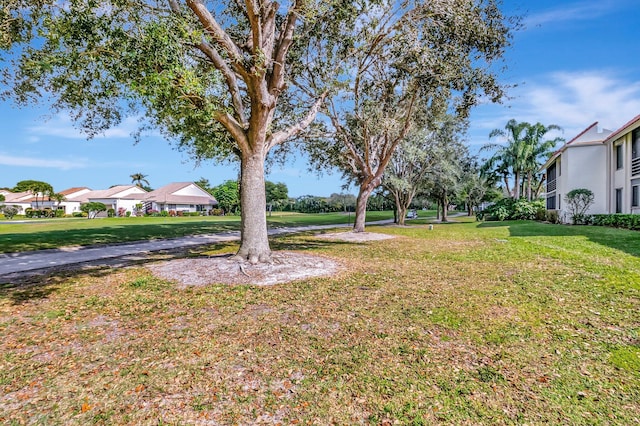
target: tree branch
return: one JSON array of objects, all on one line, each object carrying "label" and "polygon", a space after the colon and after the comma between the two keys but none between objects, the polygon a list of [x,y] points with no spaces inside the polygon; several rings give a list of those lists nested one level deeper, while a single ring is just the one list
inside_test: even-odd
[{"label": "tree branch", "polygon": [[217,51],[217,50],[204,41],[195,46],[206,55],[213,63],[216,68],[223,74],[231,96],[234,109],[236,113],[236,117],[244,129],[249,125],[245,115],[243,102],[235,73],[231,70],[227,64]]},{"label": "tree branch", "polygon": [[288,139],[299,134],[313,122],[325,99],[328,94],[327,90],[319,96],[309,110],[306,116],[297,123],[285,130],[278,131],[271,136],[267,144],[267,150],[269,150],[275,146],[283,143]]},{"label": "tree branch", "polygon": [[247,72],[243,65],[243,56],[241,50],[219,24],[204,4],[202,0],[186,0],[187,5],[196,15],[206,31],[213,39],[228,55],[233,65],[234,71],[244,77],[247,77]]},{"label": "tree branch", "polygon": [[263,34],[261,25],[260,20],[260,11],[256,10],[256,6],[253,0],[245,0],[246,10],[251,30],[252,44],[250,48],[254,55],[262,46],[263,38]]},{"label": "tree branch", "polygon": [[238,144],[238,147],[241,152],[249,152],[249,141],[246,134],[245,129],[235,120],[236,119],[227,112],[219,111],[214,115],[214,119],[223,125]]},{"label": "tree branch", "polygon": [[286,56],[293,42],[293,36],[297,19],[298,6],[298,2],[296,2],[289,10],[277,43],[277,49],[273,57],[273,69],[269,83],[269,89],[272,95],[274,91],[279,92],[281,91],[284,85],[284,73]]}]

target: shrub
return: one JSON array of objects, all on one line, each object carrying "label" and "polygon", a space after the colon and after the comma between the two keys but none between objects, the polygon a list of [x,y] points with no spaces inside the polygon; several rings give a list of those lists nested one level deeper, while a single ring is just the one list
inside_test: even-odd
[{"label": "shrub", "polygon": [[513,220],[530,220],[545,216],[545,206],[543,200],[528,201],[524,199],[514,200],[510,198],[504,198],[481,212],[476,216],[480,219],[495,220],[503,221],[508,219]]},{"label": "shrub", "polygon": [[126,217],[130,217],[131,216],[131,212],[130,211],[126,211],[125,214]]},{"label": "shrub", "polygon": [[223,212],[222,209],[217,208],[213,208],[215,209],[209,210],[209,215],[220,216],[221,216]]},{"label": "shrub", "polygon": [[189,216],[200,216],[201,214],[202,213],[197,211],[195,212],[191,212],[190,211]]},{"label": "shrub", "polygon": [[587,214],[581,213],[576,213],[572,215],[572,223],[575,225],[587,225],[591,224],[593,220],[592,216]]},{"label": "shrub", "polygon": [[65,211],[62,209],[57,209],[55,212],[55,217],[58,218],[63,218],[65,215]]},{"label": "shrub", "polygon": [[125,208],[121,207],[119,208],[118,209],[117,216],[120,217],[124,217],[126,215],[127,211]]},{"label": "shrub", "polygon": [[176,211],[174,210],[169,210],[169,216],[174,217],[176,216]]},{"label": "shrub", "polygon": [[554,210],[549,210],[551,211],[546,211],[546,215],[545,213],[546,219],[547,221],[554,224],[558,224],[559,223],[559,219],[558,212]]},{"label": "shrub", "polygon": [[165,210],[164,210],[160,212],[160,216],[164,217],[168,217],[169,216],[169,212]]},{"label": "shrub", "polygon": [[115,217],[115,209],[111,208],[110,208],[108,209],[107,210],[107,216],[110,217]]},{"label": "shrub", "polygon": [[588,209],[593,203],[594,199],[594,195],[591,190],[583,188],[578,188],[570,191],[566,194],[565,199],[569,211],[572,215],[572,220],[573,224],[588,224],[587,215],[585,214]]},{"label": "shrub", "polygon": [[11,219],[19,213],[22,209],[20,206],[14,205],[4,205],[0,206],[0,213],[2,213],[6,219]]},{"label": "shrub", "polygon": [[640,230],[640,215],[634,214],[597,214],[591,216],[591,224],[598,226],[604,226],[628,229],[633,230]]}]

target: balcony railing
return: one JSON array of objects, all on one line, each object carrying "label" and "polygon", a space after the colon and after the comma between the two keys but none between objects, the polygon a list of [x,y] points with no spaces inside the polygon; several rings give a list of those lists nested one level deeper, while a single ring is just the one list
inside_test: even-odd
[{"label": "balcony railing", "polygon": [[640,157],[639,157],[632,159],[631,168],[632,172],[632,176],[635,176],[640,175]]},{"label": "balcony railing", "polygon": [[547,182],[546,191],[548,193],[552,192],[556,190],[556,181],[555,179]]}]

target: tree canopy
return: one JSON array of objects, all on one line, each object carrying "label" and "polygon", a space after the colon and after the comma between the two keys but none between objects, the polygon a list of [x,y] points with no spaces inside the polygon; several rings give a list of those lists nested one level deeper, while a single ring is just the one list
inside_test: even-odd
[{"label": "tree canopy", "polygon": [[[375,56],[388,55],[395,70],[390,80],[376,83],[369,77],[362,87],[370,86],[371,93],[402,93],[384,106],[410,105],[416,88],[430,100],[435,92],[456,93],[462,110],[474,103],[479,88],[493,100],[502,94],[489,67],[502,54],[509,32],[497,0],[441,0],[397,2],[390,0],[291,0],[280,3],[268,0],[238,1],[171,0],[155,2],[72,0],[62,3],[51,0],[8,0],[3,4],[0,47],[7,49],[0,58],[4,65],[1,79],[8,89],[2,94],[24,105],[40,98],[51,100],[53,112],[68,111],[89,138],[121,122],[126,115],[134,115],[141,123],[137,138],[149,129],[160,132],[197,160],[211,158],[216,160],[237,159],[240,163],[241,243],[238,256],[254,262],[270,260],[265,211],[264,163],[270,151],[301,134],[312,122],[326,97],[349,87],[347,76],[355,64],[351,59],[368,62],[368,49]],[[417,70],[420,63],[425,69],[408,92],[404,77]],[[375,106],[376,97],[361,105]],[[394,60],[405,56],[404,64]]]},{"label": "tree canopy", "polygon": [[[356,25],[344,30],[342,37],[352,46],[347,57],[341,58],[340,90],[329,92],[323,113],[329,118],[325,137],[309,145],[312,160],[321,168],[329,166],[338,167],[350,180],[358,185],[359,191],[354,230],[363,232],[367,201],[374,189],[381,184],[383,175],[396,148],[407,136],[410,130],[428,126],[431,119],[447,111],[465,117],[480,95],[494,102],[502,100],[504,87],[497,82],[495,71],[491,68],[509,44],[511,27],[508,18],[503,15],[495,1],[474,1],[464,2],[442,0],[438,1],[380,1],[372,8],[363,9]],[[330,50],[323,57],[322,68],[330,68],[337,55]],[[317,66],[308,77],[309,85],[313,87]]]},{"label": "tree canopy", "polygon": [[[513,198],[517,199],[524,195],[531,201],[534,196],[534,185],[538,190],[543,182],[544,176],[539,177],[537,185],[534,181],[539,168],[548,157],[556,145],[565,139],[559,137],[549,140],[544,140],[546,134],[554,130],[562,130],[559,126],[553,124],[546,126],[540,123],[532,124],[511,119],[507,123],[503,129],[495,129],[490,133],[489,138],[502,137],[505,143],[492,143],[484,145],[482,150],[494,150],[493,155],[488,158],[483,167],[486,172],[492,172],[500,174],[503,178],[507,193],[512,194]],[[513,192],[510,186],[510,177],[513,177]]]}]

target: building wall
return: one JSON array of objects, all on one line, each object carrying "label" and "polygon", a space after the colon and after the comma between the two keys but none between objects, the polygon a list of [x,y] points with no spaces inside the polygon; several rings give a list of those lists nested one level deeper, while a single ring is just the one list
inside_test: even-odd
[{"label": "building wall", "polygon": [[563,201],[562,210],[566,211],[568,219],[570,219],[564,198],[568,192],[574,189],[583,188],[591,190],[594,195],[594,203],[586,213],[589,214],[603,214],[607,213],[607,189],[606,146],[600,144],[596,145],[570,147],[562,154],[567,158],[562,176],[564,179],[561,196]]},{"label": "building wall", "polygon": [[[623,135],[611,143],[607,145],[610,152],[610,182],[609,207],[610,213],[616,213],[617,197],[617,191],[621,189],[622,193],[621,213],[631,213],[631,194],[630,190],[631,164],[631,132]],[[616,151],[618,144],[622,146],[623,155],[621,168],[617,168],[617,158]]]}]

